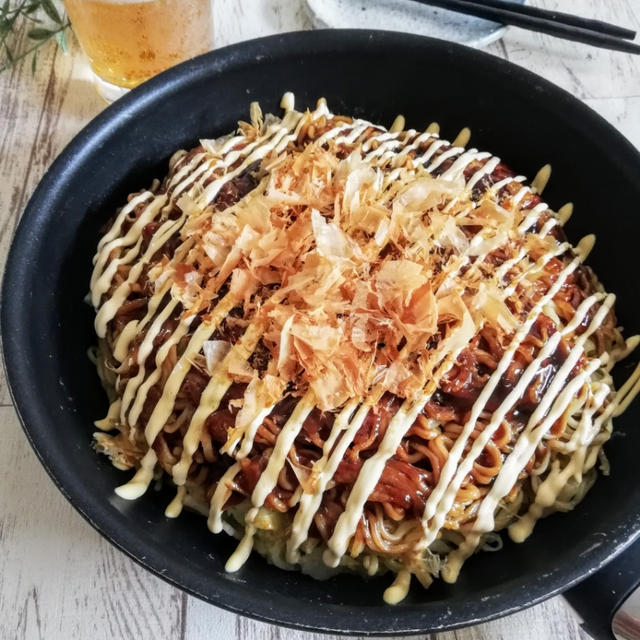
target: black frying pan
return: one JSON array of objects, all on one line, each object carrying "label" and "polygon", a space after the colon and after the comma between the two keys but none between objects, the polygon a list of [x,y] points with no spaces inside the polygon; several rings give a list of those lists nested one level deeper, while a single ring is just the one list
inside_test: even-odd
[{"label": "black frying pan", "polygon": [[[389,580],[343,576],[324,582],[274,568],[256,556],[237,574],[225,574],[223,564],[236,543],[208,532],[204,518],[188,513],[173,521],[163,516],[169,495],[152,491],[136,502],[122,501],[112,491],[126,477],[91,449],[92,421],[106,413],[106,399],[85,350],[95,342],[90,308],[83,303],[100,228],[128,193],[165,174],[168,156],[177,148],[193,146],[198,137],[217,136],[233,129],[238,119],[247,117],[249,101],[260,100],[264,110],[276,112],[282,91],[294,90],[299,108],[325,95],[332,109],[389,125],[397,113],[403,113],[410,127],[421,128],[434,119],[441,123],[443,136],[451,138],[465,125],[472,127],[472,144],[501,156],[518,171],[532,177],[543,163],[552,162],[554,172],[545,197],[554,208],[573,200],[576,212],[567,230],[571,240],[596,230],[599,239],[590,261],[608,288],[618,293],[618,315],[628,334],[640,332],[636,277],[639,227],[636,209],[640,200],[640,156],[628,142],[600,117],[567,93],[523,69],[486,54],[449,43],[401,34],[361,31],[319,31],[283,35],[240,44],[200,57],[160,76],[107,109],[78,135],[44,177],[21,220],[9,258],[3,286],[2,333],[9,384],[27,435],[42,462],[64,495],[103,535],[155,574],[216,605],[267,621],[308,629],[365,634],[408,633],[464,626],[513,612],[568,588],[597,569],[634,539],[640,524],[640,484],[637,479],[640,444],[640,403],[615,422],[618,434],[606,447],[613,468],[610,478],[601,478],[576,511],[543,520],[525,545],[506,544],[501,553],[482,553],[469,560],[456,585],[436,584],[426,592],[416,587],[405,602],[394,607],[382,605],[381,595]],[[628,374],[631,363],[619,367]]]}]

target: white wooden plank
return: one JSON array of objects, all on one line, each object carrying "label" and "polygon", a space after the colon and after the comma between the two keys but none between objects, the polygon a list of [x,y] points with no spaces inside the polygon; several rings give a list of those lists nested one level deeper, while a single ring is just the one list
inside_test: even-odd
[{"label": "white wooden plank", "polygon": [[147,572],[103,539],[72,508],[55,487],[32,452],[12,408],[0,408],[0,424],[2,428],[2,446],[0,450],[0,467],[3,471],[0,486],[0,638],[23,640],[35,638],[71,638],[99,640],[117,638],[179,638],[182,625],[183,598],[180,592]]},{"label": "white wooden plank", "polygon": [[562,597],[556,597],[537,606],[498,620],[466,629],[435,635],[436,640],[495,640],[499,639],[538,640],[555,638],[565,640],[582,640],[587,637],[580,627],[575,615]]},{"label": "white wooden plank", "polygon": [[214,38],[215,46],[219,47],[245,40],[284,32],[312,28],[303,0],[266,0],[259,2],[252,0],[214,0]]},{"label": "white wooden plank", "polygon": [[[0,73],[0,169],[0,271],[3,268],[11,239],[19,218],[29,198],[46,169],[75,134],[106,106],[89,80],[88,68],[75,39],[72,35],[69,39],[69,53],[64,56],[53,42],[44,47],[39,54],[36,74],[31,74],[31,59],[25,59],[12,70]],[[4,370],[0,366],[0,406],[9,405],[11,401],[4,377]]]},{"label": "white wooden plank", "polygon": [[[499,620],[466,629],[416,637],[421,638],[429,637],[434,640],[489,640],[518,638],[518,640],[540,640],[544,638],[561,638],[565,640],[580,640],[585,637],[573,612],[561,596],[547,601],[537,606]],[[195,598],[189,598],[186,612],[185,635],[186,640],[208,640],[211,636],[211,629],[219,629],[220,636],[232,640],[291,640],[300,638],[306,640],[338,640],[339,636],[314,634],[282,628],[244,618],[219,610]]]},{"label": "white wooden plank", "polygon": [[[640,78],[638,56],[598,48],[512,27],[507,32],[502,41],[494,44],[488,49],[493,53],[531,70],[571,92],[575,96],[581,99],[635,96],[640,95]],[[619,24],[635,29],[640,29],[640,4],[635,0],[610,0],[604,3],[593,0],[542,0],[532,3],[545,8],[558,10]]]}]

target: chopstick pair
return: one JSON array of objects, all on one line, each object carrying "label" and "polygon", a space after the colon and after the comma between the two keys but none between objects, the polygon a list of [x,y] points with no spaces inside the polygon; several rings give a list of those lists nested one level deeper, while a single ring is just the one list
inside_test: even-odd
[{"label": "chopstick pair", "polygon": [[583,18],[565,13],[531,7],[501,0],[415,0],[417,2],[471,15],[482,18],[535,31],[562,38],[605,48],[636,54],[640,54],[640,45],[628,41],[635,38],[636,33],[629,29],[596,20]]}]

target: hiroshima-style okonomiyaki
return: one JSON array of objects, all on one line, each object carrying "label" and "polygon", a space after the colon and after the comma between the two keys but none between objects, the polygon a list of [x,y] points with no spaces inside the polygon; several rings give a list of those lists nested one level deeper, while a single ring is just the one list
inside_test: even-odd
[{"label": "hiroshima-style okonomiyaki", "polygon": [[614,315],[614,300],[584,263],[595,241],[590,235],[572,246],[562,230],[572,206],[554,212],[539,198],[549,173],[544,169],[530,185],[491,154],[467,147],[468,129],[451,144],[439,137],[436,125],[424,131],[406,130],[400,115],[389,130],[366,121],[331,113],[323,99],[314,111],[296,112],[291,94],[284,95],[282,118],[262,114],[256,103],[237,132],[171,156],[167,177],[132,195],[106,227],[95,255],[90,297],[96,310],[97,366],[111,403],[107,418],[97,422],[96,446],[119,468],[136,470],[132,479],[116,490],[123,498],[139,498],[155,479],[173,482],[177,493],[166,514],[175,518],[184,505],[205,513],[212,532],[225,531],[241,539],[226,568],[238,570],[253,548],[279,566],[322,577],[338,570],[396,574],[384,600],[395,604],[407,594],[412,575],[426,588],[436,576],[454,582],[464,561],[477,550],[500,548],[502,528],[517,542],[527,538],[540,516],[573,508],[608,464],[601,448],[611,435],[613,418],[624,410],[640,387],[638,370],[616,391],[609,371],[638,344],[637,336],[624,340]]}]

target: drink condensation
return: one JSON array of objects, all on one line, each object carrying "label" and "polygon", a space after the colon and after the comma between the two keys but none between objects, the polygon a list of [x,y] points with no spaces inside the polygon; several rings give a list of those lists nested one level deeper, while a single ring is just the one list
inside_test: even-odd
[{"label": "drink condensation", "polygon": [[180,62],[212,49],[213,26],[212,21],[211,0],[63,0],[72,26],[98,80],[98,88],[107,99],[114,99],[109,93],[122,93],[123,89],[132,88],[156,74]]}]

